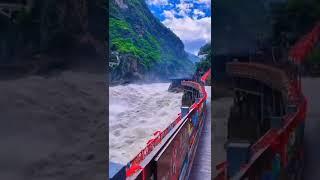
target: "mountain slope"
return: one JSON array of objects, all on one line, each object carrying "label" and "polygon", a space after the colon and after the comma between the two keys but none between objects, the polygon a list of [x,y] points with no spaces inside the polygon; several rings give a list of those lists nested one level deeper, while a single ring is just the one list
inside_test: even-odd
[{"label": "mountain slope", "polygon": [[189,53],[188,54],[188,58],[191,62],[196,63],[200,61],[200,57],[196,56],[196,55]]},{"label": "mountain slope", "polygon": [[201,47],[199,52],[198,54],[204,57],[197,63],[196,62],[196,67],[197,71],[198,73],[198,71],[203,73],[207,71],[211,68],[212,62],[212,54],[211,43],[212,42],[208,43]]},{"label": "mountain slope", "polygon": [[146,79],[161,79],[173,76],[185,74],[186,71],[191,72],[192,63],[188,59],[187,53],[184,50],[184,46],[181,40],[157,19],[152,14],[143,0],[110,0],[109,25],[109,29],[111,56],[118,56],[113,58],[119,60],[111,70],[111,81]]}]

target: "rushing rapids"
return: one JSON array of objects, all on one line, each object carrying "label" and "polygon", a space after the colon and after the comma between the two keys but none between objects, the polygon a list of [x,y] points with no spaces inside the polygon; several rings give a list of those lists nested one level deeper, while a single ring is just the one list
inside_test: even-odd
[{"label": "rushing rapids", "polygon": [[168,92],[169,83],[153,83],[151,84],[133,84],[110,87],[109,90],[109,159],[114,162],[125,164],[131,160],[136,155],[145,147],[148,140],[152,137],[154,132],[158,130],[164,130],[177,116],[180,111],[182,93],[176,93]]},{"label": "rushing rapids", "polygon": [[[182,93],[179,98],[180,103],[175,106],[170,103],[175,101],[175,97],[168,98],[167,95],[159,95],[162,93],[169,93],[167,88],[164,88],[159,94],[155,89],[162,89],[154,83],[149,90],[152,94],[142,93],[146,100],[139,103],[144,105],[142,109],[146,112],[139,111],[139,116],[132,117],[136,120],[142,115],[151,114],[144,110],[150,107],[157,110],[153,111],[153,117],[150,121],[156,124],[162,119],[159,116],[169,118],[168,114],[176,114],[174,119],[170,120],[165,128],[154,128],[153,132],[146,142],[144,147],[127,163],[116,161],[109,161],[109,178],[116,179],[154,179],[155,177],[158,179],[188,179],[191,171],[193,162],[195,158],[197,148],[208,113],[206,103],[208,96],[205,86],[208,77],[203,79],[195,78],[195,80],[182,80],[181,84],[184,88],[183,96]],[[140,122],[144,129],[152,127],[145,122]],[[180,109],[180,113],[175,113],[176,111],[171,107],[176,107]],[[122,104],[119,98],[116,102],[110,104]],[[133,125],[131,120],[124,125]],[[121,110],[116,113],[124,114]],[[128,91],[133,93],[133,88]],[[120,135],[116,131],[114,135]],[[128,105],[132,109],[137,109]],[[129,149],[130,153],[131,154],[132,149]],[[155,122],[154,118],[158,119]],[[179,151],[179,156],[176,155]],[[122,122],[120,125],[124,126]],[[131,132],[124,132],[128,134]],[[208,146],[210,149],[210,142]],[[149,104],[145,103],[152,102]]]}]

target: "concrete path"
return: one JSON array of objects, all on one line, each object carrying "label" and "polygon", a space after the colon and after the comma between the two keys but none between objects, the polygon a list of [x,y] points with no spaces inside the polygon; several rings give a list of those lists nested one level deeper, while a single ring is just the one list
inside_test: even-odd
[{"label": "concrete path", "polygon": [[233,99],[231,97],[227,97],[225,98],[219,98],[212,102],[213,109],[212,114],[213,126],[212,130],[213,134],[212,139],[213,137],[213,145],[212,149],[213,155],[213,164],[212,162],[213,170],[213,177],[216,177],[217,173],[216,168],[217,165],[225,161],[226,161],[226,151],[224,147],[227,140],[227,132],[228,134],[227,126],[230,109],[233,103]]},{"label": "concrete path", "polygon": [[308,109],[305,127],[305,156],[306,160],[304,176],[306,180],[320,180],[320,94],[319,96],[320,90],[320,78],[304,78],[302,83],[303,93],[307,97],[308,103]]},{"label": "concrete path", "polygon": [[190,180],[200,180],[198,179],[205,180],[210,180],[211,178],[211,126],[211,88],[210,86],[206,86],[206,90],[208,94],[207,105],[207,118],[204,124],[203,130],[199,141],[199,146],[198,144],[196,155],[193,163],[191,172],[190,176]]}]

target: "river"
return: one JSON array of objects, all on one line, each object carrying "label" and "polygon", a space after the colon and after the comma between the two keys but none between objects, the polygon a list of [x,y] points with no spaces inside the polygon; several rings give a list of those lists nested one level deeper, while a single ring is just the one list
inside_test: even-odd
[{"label": "river", "polygon": [[158,130],[164,130],[177,116],[180,111],[181,101],[183,93],[174,93],[166,91],[171,83],[154,83],[150,84],[132,84],[109,87],[109,160],[118,163],[125,164],[135,157],[146,145],[147,141],[152,137],[154,132]]}]

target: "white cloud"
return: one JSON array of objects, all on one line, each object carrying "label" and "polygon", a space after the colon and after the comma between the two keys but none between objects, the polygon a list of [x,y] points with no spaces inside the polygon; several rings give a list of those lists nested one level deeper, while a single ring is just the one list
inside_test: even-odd
[{"label": "white cloud", "polygon": [[173,8],[174,6],[174,4],[170,2],[169,1],[168,6],[169,8]]},{"label": "white cloud", "polygon": [[193,19],[189,17],[179,18],[174,18],[176,17],[173,18],[164,20],[162,23],[167,27],[171,29],[184,43],[185,45],[194,43],[195,42],[203,42],[207,43],[211,41],[211,17],[206,17],[199,19]]},{"label": "white cloud", "polygon": [[181,1],[181,3],[176,5],[176,6],[178,9],[179,10],[178,15],[183,16],[187,16],[189,12],[190,13],[191,12],[194,5],[192,3],[188,3],[183,1]]},{"label": "white cloud", "polygon": [[165,10],[164,9],[163,14],[166,19],[171,19],[175,17],[176,12],[173,10]]},{"label": "white cloud", "polygon": [[200,2],[198,3],[201,3],[206,4],[209,8],[211,5],[211,0],[197,0]]},{"label": "white cloud", "polygon": [[147,4],[152,5],[158,5],[162,6],[170,4],[168,2],[168,0],[147,0]]},{"label": "white cloud", "polygon": [[[165,26],[171,29],[183,42],[185,46],[185,50],[194,54],[198,54],[197,53],[201,46],[211,41],[211,17],[208,17],[203,9],[211,6],[211,0],[180,0],[178,4],[172,5],[170,9],[163,10],[162,15],[165,19],[162,22]],[[160,4],[168,6],[170,5],[171,1],[165,0],[166,2],[159,2],[164,0],[146,0],[150,3],[155,4]]]},{"label": "white cloud", "polygon": [[196,19],[200,18],[205,17],[205,13],[202,11],[198,9],[194,9],[193,13],[193,15],[194,13],[193,18]]}]

